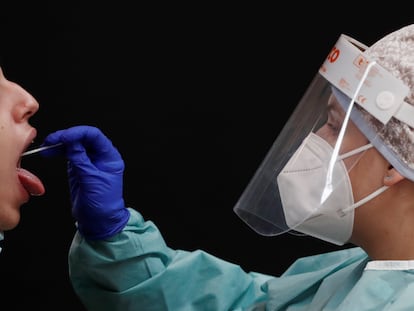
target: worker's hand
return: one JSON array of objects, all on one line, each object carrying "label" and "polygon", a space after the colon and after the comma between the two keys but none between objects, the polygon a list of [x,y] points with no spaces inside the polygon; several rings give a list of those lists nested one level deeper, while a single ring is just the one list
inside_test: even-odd
[{"label": "worker's hand", "polygon": [[48,135],[42,145],[48,145],[62,143],[63,147],[42,151],[43,156],[65,155],[68,160],[68,173],[72,203],[72,213],[77,222],[79,232],[87,239],[103,239],[114,235],[123,229],[129,218],[129,212],[125,206],[123,196],[123,181],[124,163],[120,154],[109,139],[97,128],[89,126],[77,126],[57,131]]}]

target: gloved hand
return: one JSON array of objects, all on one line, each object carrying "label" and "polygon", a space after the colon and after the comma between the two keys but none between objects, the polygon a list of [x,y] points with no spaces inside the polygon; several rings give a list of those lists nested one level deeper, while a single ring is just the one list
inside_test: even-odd
[{"label": "gloved hand", "polygon": [[90,126],[76,126],[66,129],[57,131],[48,135],[42,145],[48,145],[62,143],[62,147],[41,151],[43,156],[65,155],[68,160],[68,174],[72,204],[72,214],[76,220],[79,232],[86,238],[91,240],[102,239],[112,236],[121,231],[127,223],[130,215],[124,204],[123,193],[123,181],[124,163],[120,154],[109,139],[97,128]]}]

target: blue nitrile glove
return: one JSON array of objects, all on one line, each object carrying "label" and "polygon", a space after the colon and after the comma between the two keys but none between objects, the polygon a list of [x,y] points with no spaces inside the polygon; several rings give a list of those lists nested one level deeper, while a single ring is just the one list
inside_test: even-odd
[{"label": "blue nitrile glove", "polygon": [[48,135],[42,145],[63,144],[61,148],[50,149],[41,152],[45,156],[64,155],[68,160],[68,174],[72,204],[72,214],[76,220],[79,232],[86,238],[95,240],[110,237],[121,231],[127,223],[130,215],[124,204],[123,193],[123,181],[124,163],[120,154],[109,139],[98,128],[82,125],[54,132]]}]

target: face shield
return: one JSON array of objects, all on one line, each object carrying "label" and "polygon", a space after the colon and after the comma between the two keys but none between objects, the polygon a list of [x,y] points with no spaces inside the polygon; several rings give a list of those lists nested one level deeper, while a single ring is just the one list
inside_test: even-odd
[{"label": "face shield", "polygon": [[[352,234],[354,209],[384,191],[386,187],[381,188],[358,202],[354,202],[349,174],[368,150],[374,146],[404,176],[414,181],[413,169],[408,167],[383,140],[380,135],[392,117],[414,126],[414,122],[406,116],[414,116],[414,107],[404,102],[409,90],[402,82],[375,62],[367,58],[363,53],[368,47],[342,34],[274,143],[234,208],[235,213],[254,230],[261,235],[272,236],[288,232],[306,234],[339,245],[346,243]],[[373,119],[376,127],[372,126]]]}]

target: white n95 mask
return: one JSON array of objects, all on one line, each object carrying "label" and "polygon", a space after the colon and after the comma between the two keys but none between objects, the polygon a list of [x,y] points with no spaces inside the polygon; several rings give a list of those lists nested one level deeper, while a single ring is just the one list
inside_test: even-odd
[{"label": "white n95 mask", "polygon": [[[354,209],[383,192],[388,187],[382,187],[359,202],[354,203],[352,188],[343,159],[364,151],[373,145],[368,144],[339,156],[332,167],[328,167],[334,150],[329,143],[314,133],[310,133],[303,143],[279,174],[277,178],[286,224],[293,230],[339,245],[345,244],[351,236],[353,227]],[[327,194],[326,193],[327,188],[333,189]],[[327,176],[331,176],[328,186]]]}]

